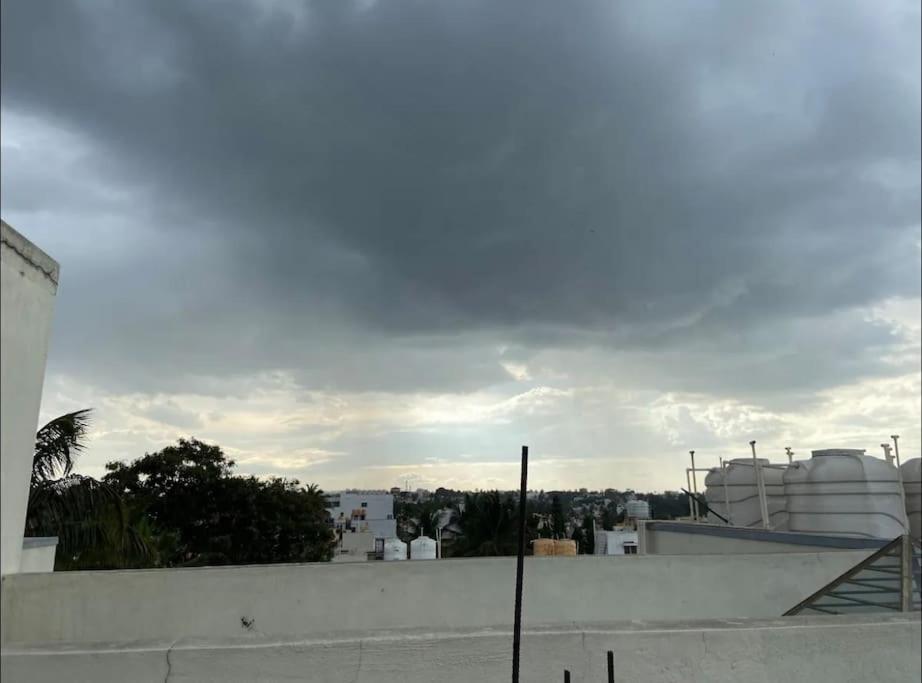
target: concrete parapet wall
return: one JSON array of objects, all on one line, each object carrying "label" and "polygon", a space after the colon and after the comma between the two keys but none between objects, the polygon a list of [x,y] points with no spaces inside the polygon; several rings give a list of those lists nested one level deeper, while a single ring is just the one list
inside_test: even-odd
[{"label": "concrete parapet wall", "polygon": [[[499,627],[512,621],[515,568],[515,558],[474,558],[423,562],[283,565],[157,570],[20,574],[2,578],[2,643],[77,643],[132,640],[174,640],[188,637],[225,638],[249,632],[242,623],[252,622],[252,631],[268,637],[307,637],[321,632],[428,628],[434,631]],[[776,617],[866,557],[870,550],[767,555],[563,557],[526,557],[523,616],[526,627],[633,619]]]},{"label": "concrete parapet wall", "polygon": [[[919,680],[922,675],[919,615],[871,615],[862,617],[791,617],[783,619],[653,623],[571,624],[564,628],[528,629],[523,636],[522,677],[524,681],[562,681],[564,668],[571,670],[572,682],[605,680],[606,651],[614,650],[617,681],[697,681],[703,683],[785,681],[809,681],[813,683],[857,683]],[[393,632],[374,635],[344,634],[306,640],[275,640],[256,635],[246,639],[211,641],[185,640],[115,646],[98,645],[78,648],[5,648],[1,661],[3,682],[114,681],[278,681],[285,680],[363,683],[445,683],[507,680],[511,669],[511,627],[492,630],[427,632],[419,631]]]}]

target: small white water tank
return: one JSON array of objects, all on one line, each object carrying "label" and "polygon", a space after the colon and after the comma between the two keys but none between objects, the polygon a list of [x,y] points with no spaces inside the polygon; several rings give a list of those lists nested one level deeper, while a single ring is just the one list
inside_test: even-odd
[{"label": "small white water tank", "polygon": [[384,548],[383,559],[387,561],[407,560],[407,545],[398,538],[389,538],[384,540]]},{"label": "small white water tank", "polygon": [[839,449],[813,451],[811,460],[793,463],[784,474],[784,479],[790,530],[840,536],[892,539],[905,533],[907,529],[906,511],[903,507],[898,473],[895,467],[886,461],[866,455],[864,450]]},{"label": "small white water tank", "polygon": [[911,535],[918,540],[922,537],[922,458],[914,458],[903,463],[900,469],[905,493],[906,509]]},{"label": "small white water tank", "polygon": [[648,501],[633,499],[626,501],[625,510],[626,517],[635,519],[644,520],[650,518],[650,509]]},{"label": "small white water tank", "polygon": [[436,541],[428,537],[421,536],[410,541],[410,560],[432,560],[437,559],[436,546]]},{"label": "small white water tank", "polygon": [[[719,468],[711,468],[705,479],[705,496],[708,506],[715,512],[727,519],[733,526],[754,527],[763,527],[756,473],[752,457],[731,459],[723,470]],[[759,458],[765,486],[766,498],[769,515],[769,522],[772,529],[787,529],[786,503],[783,482],[783,470],[766,468],[770,460]],[[726,524],[713,514],[708,516],[708,522],[716,524]],[[728,499],[730,504],[729,512],[726,503]],[[726,491],[724,486],[726,476]]]}]

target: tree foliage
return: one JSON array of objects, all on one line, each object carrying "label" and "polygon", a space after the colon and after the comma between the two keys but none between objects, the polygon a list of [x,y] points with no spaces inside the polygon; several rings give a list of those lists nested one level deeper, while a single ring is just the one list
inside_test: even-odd
[{"label": "tree foliage", "polygon": [[91,409],[84,409],[62,415],[50,421],[37,432],[34,450],[31,483],[34,486],[40,482],[68,476],[72,470],[77,456],[82,452],[90,421]]},{"label": "tree foliage", "polygon": [[595,532],[594,517],[591,515],[586,515],[583,520],[582,527],[584,543],[583,544],[582,549],[585,554],[594,554],[595,546]]},{"label": "tree foliage", "polygon": [[551,509],[551,524],[554,536],[561,539],[566,538],[566,520],[560,496],[556,494],[552,496]]},{"label": "tree foliage", "polygon": [[149,563],[154,554],[145,526],[132,524],[128,511],[117,492],[109,486],[90,477],[71,473],[78,455],[83,451],[91,414],[90,408],[63,415],[44,425],[36,434],[30,490],[26,516],[25,533],[26,537],[53,536],[59,539],[54,563],[56,569],[104,569],[143,566]]},{"label": "tree foliage", "polygon": [[[518,512],[514,498],[509,494],[502,494],[496,490],[482,493],[466,494],[463,513],[459,516],[459,522],[463,530],[463,536],[457,541],[453,554],[457,556],[479,556],[512,555],[517,554],[518,542]],[[537,531],[531,508],[526,508],[526,543],[537,537]]]},{"label": "tree foliage", "polygon": [[226,457],[221,448],[193,439],[180,439],[176,444],[128,463],[110,462],[104,480],[121,494],[132,511],[146,518],[160,539],[161,563],[167,566],[184,565],[325,561],[332,557],[333,539],[321,489],[312,485],[304,490],[296,480],[275,478],[265,481],[249,476],[238,476],[233,473],[235,463]]},{"label": "tree foliage", "polygon": [[114,569],[146,566],[153,555],[149,536],[131,522],[121,499],[111,488],[91,477],[73,474],[60,479],[41,481],[30,489],[25,536],[57,536],[58,546],[55,558],[56,569]]}]

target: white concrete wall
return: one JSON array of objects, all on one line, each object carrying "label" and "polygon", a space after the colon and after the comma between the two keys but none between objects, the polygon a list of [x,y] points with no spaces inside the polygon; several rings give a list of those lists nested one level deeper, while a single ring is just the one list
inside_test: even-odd
[{"label": "white concrete wall", "polygon": [[836,549],[815,545],[793,544],[743,538],[714,536],[658,530],[647,527],[641,534],[640,553],[647,555],[714,555],[761,554],[831,552],[837,552]]},{"label": "white concrete wall", "polygon": [[[657,682],[738,683],[777,681],[824,683],[909,682],[922,678],[919,619],[908,615],[872,615],[865,617],[791,617],[783,619],[656,623],[567,625],[561,628],[525,630],[522,643],[521,676],[523,681],[561,681],[565,667],[571,671],[573,683],[606,681],[606,651],[614,651],[616,681]],[[122,647],[4,649],[0,664],[3,683],[59,681],[216,682],[297,680],[330,683],[452,683],[508,680],[511,669],[511,628],[497,630],[387,633],[374,636],[347,635],[310,639],[272,640],[255,633],[242,640],[140,642]]]},{"label": "white concrete wall", "polygon": [[19,569],[20,573],[33,573],[52,572],[54,568],[58,538],[28,538],[24,541]]},{"label": "white concrete wall", "polygon": [[625,555],[624,543],[631,543],[636,547],[638,540],[638,531],[630,530],[595,531],[594,555]]},{"label": "white concrete wall", "polygon": [[361,532],[347,532],[343,532],[341,542],[336,545],[332,562],[344,562],[367,561],[369,553],[375,551],[375,536],[371,531]]},{"label": "white concrete wall", "polygon": [[19,572],[35,435],[38,420],[48,343],[58,276],[58,264],[3,222],[0,226],[0,397],[0,527],[0,575]]},{"label": "white concrete wall", "polygon": [[[23,574],[4,577],[0,594],[3,643],[71,642],[78,643],[132,640],[173,640],[186,637],[232,637],[247,633],[242,618],[264,636],[309,635],[334,631],[370,631],[413,628],[443,629],[500,627],[512,622],[516,558],[472,558],[421,562],[379,562],[149,570]],[[840,552],[726,556],[528,557],[525,562],[523,619],[526,626],[629,619],[776,617],[870,554],[866,551]]]}]

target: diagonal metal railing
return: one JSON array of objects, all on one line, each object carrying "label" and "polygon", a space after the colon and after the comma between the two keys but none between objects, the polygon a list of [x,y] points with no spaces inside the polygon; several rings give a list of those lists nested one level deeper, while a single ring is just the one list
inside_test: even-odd
[{"label": "diagonal metal railing", "polygon": [[808,612],[834,615],[886,611],[910,612],[922,610],[922,547],[907,534],[895,539],[867,558],[784,613],[787,616]]}]

